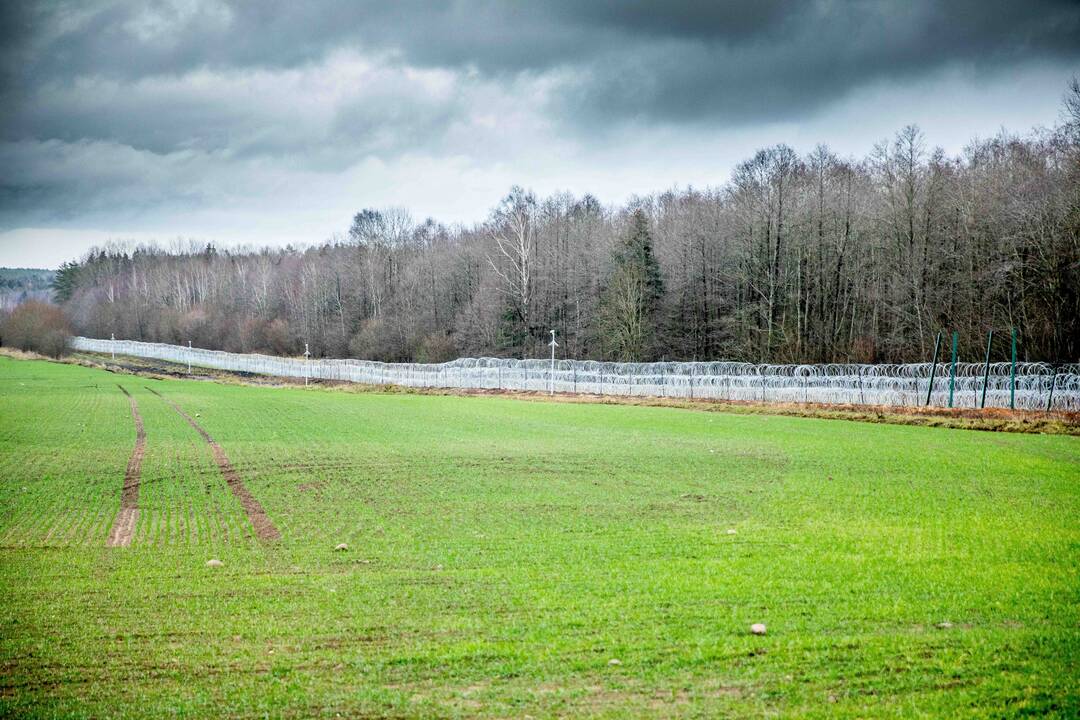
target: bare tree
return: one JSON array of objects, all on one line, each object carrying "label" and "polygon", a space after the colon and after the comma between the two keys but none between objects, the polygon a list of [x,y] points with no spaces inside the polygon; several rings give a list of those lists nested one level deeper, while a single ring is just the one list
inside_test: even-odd
[{"label": "bare tree", "polygon": [[532,328],[530,322],[530,309],[532,290],[532,272],[536,251],[535,230],[536,198],[516,185],[492,214],[488,233],[494,250],[487,256],[487,262],[500,281],[500,289],[510,301],[512,309],[520,323],[524,337],[521,347],[522,356],[527,356]]}]

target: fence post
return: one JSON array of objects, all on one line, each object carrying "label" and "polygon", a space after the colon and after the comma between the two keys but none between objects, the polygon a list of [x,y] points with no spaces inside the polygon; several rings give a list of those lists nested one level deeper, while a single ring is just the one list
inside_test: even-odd
[{"label": "fence post", "polygon": [[993,330],[991,329],[988,335],[988,339],[985,356],[984,369],[984,379],[981,397],[980,408],[985,408],[986,397],[988,381],[990,358],[991,348],[993,336]]},{"label": "fence post", "polygon": [[952,338],[952,349],[950,367],[949,396],[948,407],[952,408],[954,404],[955,371],[956,367],[958,346],[958,331],[954,331]]},{"label": "fence post", "polygon": [[936,369],[938,360],[940,345],[942,337],[942,333],[939,331],[936,337],[931,368],[931,372],[925,406],[929,406],[931,401],[932,390],[936,373]]},{"label": "fence post", "polygon": [[1010,379],[1010,409],[1015,409],[1015,376],[1017,349],[1017,336],[1016,329],[1014,326],[1011,330],[1011,356]]},{"label": "fence post", "polygon": [[1056,381],[1056,371],[1057,369],[1055,365],[1052,369],[1052,374],[1050,387],[1048,399],[1046,407],[1046,412],[1050,412],[1051,410],[1054,389]]},{"label": "fence post", "polygon": [[188,344],[188,354],[187,371],[190,376],[191,373],[191,361],[192,347],[192,343],[189,339]]},{"label": "fence post", "polygon": [[694,365],[691,363],[689,371],[689,398],[694,400],[694,387],[693,383],[694,379]]},{"label": "fence post", "polygon": [[115,334],[111,334],[111,342],[110,346],[112,359],[115,359]]},{"label": "fence post", "polygon": [[555,338],[555,330],[550,330],[552,339],[550,343],[551,351],[551,359],[549,375],[549,395],[553,395],[554,390],[555,372],[555,351],[558,345]]}]

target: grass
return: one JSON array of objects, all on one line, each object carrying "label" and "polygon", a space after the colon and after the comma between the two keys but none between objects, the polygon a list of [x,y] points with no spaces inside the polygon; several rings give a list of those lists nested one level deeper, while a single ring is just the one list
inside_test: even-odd
[{"label": "grass", "polygon": [[[620,405],[526,402],[507,398],[335,392],[316,388],[269,388],[117,375],[93,368],[0,358],[0,715],[45,717],[280,716],[503,717],[747,717],[1078,716],[1080,708],[1080,439]],[[105,548],[136,432],[120,382],[136,397],[146,430],[139,515],[131,548]],[[283,535],[280,543],[260,545],[201,437],[149,387],[181,406],[213,436]],[[766,637],[749,634],[753,622],[768,624]]]}]

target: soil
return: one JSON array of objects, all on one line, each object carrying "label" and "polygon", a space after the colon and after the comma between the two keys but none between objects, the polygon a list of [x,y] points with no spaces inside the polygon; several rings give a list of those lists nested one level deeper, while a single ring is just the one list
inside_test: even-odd
[{"label": "soil", "polygon": [[121,507],[115,520],[107,540],[107,545],[111,547],[125,547],[130,545],[139,512],[138,505],[141,465],[145,452],[146,439],[143,422],[135,398],[122,386],[118,384],[119,389],[128,397],[136,431],[136,442],[126,470],[121,497]]},{"label": "soil", "polygon": [[264,543],[276,541],[281,538],[281,534],[270,519],[261,505],[246,487],[221,446],[213,439],[205,429],[201,426],[178,405],[150,388],[145,388],[167,403],[191,425],[204,439],[210,447],[215,461],[233,495],[239,500],[253,527],[257,538]]}]

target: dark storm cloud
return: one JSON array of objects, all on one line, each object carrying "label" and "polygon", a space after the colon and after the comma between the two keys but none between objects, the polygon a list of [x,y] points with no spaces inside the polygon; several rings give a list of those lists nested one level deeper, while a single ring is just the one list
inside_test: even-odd
[{"label": "dark storm cloud", "polygon": [[[956,62],[991,71],[1009,61],[1042,59],[1072,61],[1080,57],[1080,6],[1077,2],[988,0],[952,2],[748,2],[666,1],[447,2],[295,2],[68,3],[10,7],[3,11],[3,68],[6,91],[15,101],[30,100],[41,85],[70,83],[79,76],[98,76],[125,81],[156,75],[177,75],[199,69],[281,69],[319,61],[335,49],[347,48],[366,53],[388,53],[406,65],[473,69],[492,77],[564,69],[571,80],[567,107],[615,120],[628,117],[738,122],[786,116],[813,109],[867,82],[917,76]],[[5,134],[25,136],[33,131],[17,106],[13,117],[5,123]],[[60,136],[79,133],[54,127],[48,130]]]},{"label": "dark storm cloud", "polygon": [[566,111],[580,118],[690,121],[723,124],[789,119],[812,112],[869,83],[911,80],[958,64],[988,75],[1010,64],[1035,61],[1074,62],[1080,57],[1080,3],[1047,1],[1017,2],[984,0],[980,2],[805,3],[796,12],[780,12],[790,4],[755,4],[756,12],[738,15],[710,4],[689,4],[677,9],[648,5],[636,12],[589,15],[600,26],[618,28],[630,35],[630,43],[604,50],[589,62],[590,72],[580,74],[567,95]]},{"label": "dark storm cloud", "polygon": [[546,142],[537,127],[597,148],[618,128],[694,125],[714,130],[808,116],[873,83],[917,80],[956,66],[985,77],[1033,61],[1068,68],[1080,61],[1080,3],[1049,0],[989,0],[885,2],[754,2],[567,0],[536,1],[328,0],[324,2],[203,0],[78,2],[0,2],[0,147],[6,171],[0,182],[0,221],[10,227],[24,220],[77,215],[83,207],[150,206],[182,196],[196,203],[236,184],[250,186],[272,172],[285,184],[288,172],[337,172],[369,157],[388,164],[410,153],[457,158]]}]

